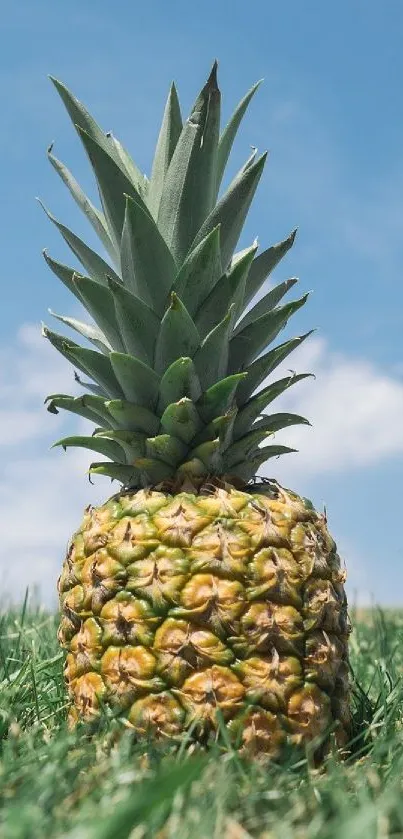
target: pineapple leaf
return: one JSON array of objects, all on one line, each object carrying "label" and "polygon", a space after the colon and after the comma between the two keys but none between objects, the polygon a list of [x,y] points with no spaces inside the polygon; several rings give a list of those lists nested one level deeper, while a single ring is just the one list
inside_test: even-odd
[{"label": "pineapple leaf", "polygon": [[202,225],[192,245],[193,250],[214,227],[221,224],[221,253],[222,265],[224,270],[228,267],[242,229],[248,211],[263,170],[267,155],[266,153],[245,171],[240,172],[235,178]]},{"label": "pineapple leaf", "polygon": [[82,103],[71,93],[65,85],[54,77],[49,77],[59,94],[64,104],[74,126],[81,138],[80,129],[84,130],[117,162],[116,153],[112,146],[106,133],[101,129]]},{"label": "pineapple leaf", "polygon": [[177,270],[173,257],[154,220],[141,206],[137,201],[127,196],[121,245],[121,256],[122,276],[125,287],[146,303],[159,314],[163,312],[167,297],[175,277]]},{"label": "pineapple leaf", "polygon": [[130,355],[117,352],[112,352],[110,355],[110,361],[113,371],[126,399],[130,402],[145,408],[152,409],[157,401],[159,388],[160,379],[153,369],[138,359]]},{"label": "pineapple leaf", "polygon": [[200,346],[200,337],[195,325],[185,306],[176,294],[172,292],[170,305],[163,317],[155,348],[154,368],[158,374],[163,374],[170,365],[179,357],[186,356],[193,357]]},{"label": "pineapple leaf", "polygon": [[216,160],[219,136],[220,98],[216,75],[217,66],[215,62],[207,82],[197,98],[189,118],[186,120],[176,145],[165,179],[162,191],[158,216],[158,224],[178,264],[184,260],[195,237],[205,218],[211,211],[214,204],[216,175]]},{"label": "pineapple leaf", "polygon": [[158,139],[152,167],[149,189],[148,205],[154,217],[157,218],[160,204],[161,197],[166,175],[174,152],[183,127],[178,97],[176,87],[172,83],[169,93],[164,112],[163,119]]},{"label": "pineapple leaf", "polygon": [[142,476],[143,485],[152,484],[154,486],[165,479],[172,477],[174,473],[174,468],[162,460],[155,458],[145,457],[143,458],[136,458],[134,461],[134,465],[139,471]]},{"label": "pineapple leaf", "polygon": [[125,196],[128,195],[137,201],[145,212],[149,212],[140,194],[127,175],[104,148],[97,143],[87,132],[79,128],[79,132],[96,177],[101,201],[111,237],[116,247],[119,249],[125,216]]},{"label": "pineapple leaf", "polygon": [[107,276],[112,276],[117,281],[121,280],[111,267],[101,257],[90,248],[77,236],[68,228],[56,219],[46,208],[40,200],[40,203],[47,216],[58,229],[69,247],[92,278],[102,285],[107,285]]},{"label": "pineapple leaf", "polygon": [[242,370],[259,355],[262,350],[275,339],[280,330],[284,328],[292,314],[293,314],[304,305],[309,295],[305,294],[302,298],[276,308],[263,315],[255,322],[247,326],[230,340],[229,355],[229,363],[228,368],[230,372]]},{"label": "pineapple leaf", "polygon": [[112,348],[108,343],[106,336],[101,331],[98,327],[84,323],[74,318],[64,316],[57,314],[50,309],[48,309],[49,313],[60,322],[68,326],[73,329],[86,339],[93,343],[96,348],[107,356]]},{"label": "pineapple leaf", "polygon": [[148,206],[147,198],[149,183],[146,175],[142,173],[128,152],[122,144],[111,132],[107,132],[106,136],[107,136],[116,153],[114,157],[116,161],[127,175],[137,191]]},{"label": "pineapple leaf", "polygon": [[305,378],[312,377],[312,374],[297,374],[294,373],[282,379],[270,384],[246,403],[238,413],[235,421],[234,430],[234,439],[238,439],[248,432],[252,424],[255,420],[271,402],[283,393],[287,389]]},{"label": "pineapple leaf", "polygon": [[258,255],[252,264],[247,281],[244,302],[244,308],[248,305],[264,282],[280,261],[292,246],[294,242],[297,230],[294,230],[285,240],[269,248]]},{"label": "pineapple leaf", "polygon": [[198,308],[202,307],[205,301],[222,274],[220,240],[220,227],[216,226],[188,255],[174,281],[173,289],[181,299],[193,317]]},{"label": "pineapple leaf", "polygon": [[202,419],[206,423],[211,422],[215,417],[223,415],[229,410],[234,401],[237,390],[247,375],[246,373],[238,373],[220,380],[206,390],[204,392],[197,403],[197,409]]},{"label": "pineapple leaf", "polygon": [[121,399],[105,401],[105,405],[109,413],[119,428],[135,431],[143,432],[148,436],[155,435],[158,431],[160,425],[160,421],[158,417],[146,408],[131,403]]},{"label": "pineapple leaf", "polygon": [[[246,461],[248,462],[242,461],[230,468],[231,477],[235,477],[243,481],[248,482],[251,478],[255,477],[257,469],[268,460],[274,457],[278,457],[290,453],[296,452],[297,450],[286,446],[276,445],[266,446],[258,450],[260,452]],[[224,462],[224,468],[226,468],[225,461]]]},{"label": "pineapple leaf", "polygon": [[[80,345],[65,336],[56,333],[43,324],[42,327],[42,335],[49,340],[52,345],[56,349],[68,360],[71,362],[71,358],[68,352],[72,349],[80,349]],[[77,361],[74,365],[84,373],[88,371]]]},{"label": "pineapple leaf", "polygon": [[108,394],[105,391],[105,389],[89,381],[83,380],[80,378],[76,370],[74,370],[74,378],[77,383],[82,387],[90,392],[95,395],[100,396],[104,399],[108,398]]},{"label": "pineapple leaf", "polygon": [[66,166],[52,154],[53,144],[48,149],[47,153],[48,159],[70,192],[73,198],[79,207],[86,216],[114,263],[118,263],[119,255],[110,238],[104,217],[91,202]]},{"label": "pineapple leaf", "polygon": [[219,141],[217,165],[216,194],[218,194],[220,186],[232,147],[236,135],[240,124],[250,102],[261,83],[261,79],[252,87],[238,105],[222,133]]},{"label": "pineapple leaf", "polygon": [[248,460],[254,448],[267,438],[270,437],[278,431],[291,426],[304,424],[311,425],[306,419],[298,415],[292,414],[278,413],[270,416],[266,416],[254,424],[250,431],[238,439],[235,433],[233,439],[234,441],[228,450],[226,455],[227,467],[244,460]]},{"label": "pineapple leaf", "polygon": [[126,463],[126,458],[125,453],[120,445],[114,441],[94,436],[70,436],[62,439],[54,443],[52,447],[61,446],[65,451],[67,447],[79,447],[88,449],[94,451],[109,458],[113,461],[120,463]]},{"label": "pineapple leaf", "polygon": [[100,430],[98,429],[93,436],[98,437],[106,438],[109,440],[116,440],[125,452],[127,460],[131,462],[136,457],[142,457],[145,453],[145,445],[146,435],[143,433],[120,429],[118,430]]},{"label": "pineapple leaf", "polygon": [[131,465],[122,465],[110,462],[102,463],[92,463],[88,471],[90,475],[93,474],[105,476],[109,477],[113,480],[117,480],[124,486],[129,486],[135,488],[140,485],[139,480],[139,472]]},{"label": "pineapple leaf", "polygon": [[259,431],[259,430],[273,434],[285,428],[296,425],[306,425],[311,426],[311,423],[305,418],[299,415],[291,413],[277,413],[275,414],[262,416],[261,419],[255,421],[252,428],[252,431]]},{"label": "pineapple leaf", "polygon": [[78,415],[98,425],[101,419],[104,423],[113,425],[114,421],[105,407],[105,400],[101,397],[92,396],[87,394],[77,397],[73,397],[61,394],[47,396],[45,403],[49,412],[56,414],[62,409]]},{"label": "pineapple leaf", "polygon": [[187,446],[180,439],[168,434],[163,434],[146,439],[146,454],[149,458],[161,460],[171,466],[176,466],[179,462],[183,460],[187,450]]},{"label": "pineapple leaf", "polygon": [[254,324],[258,319],[270,311],[274,309],[283,297],[298,281],[296,278],[291,278],[273,288],[262,298],[257,302],[255,306],[246,313],[234,330],[234,337],[245,328],[250,325]]},{"label": "pineapple leaf", "polygon": [[93,350],[77,346],[68,349],[66,355],[73,364],[86,373],[105,390],[106,394],[112,397],[119,397],[124,394],[116,378],[109,358]]},{"label": "pineapple leaf", "polygon": [[120,333],[119,326],[116,319],[113,296],[108,287],[103,286],[91,279],[77,275],[74,276],[74,282],[82,299],[84,305],[102,331],[111,347],[118,351],[125,350]]},{"label": "pineapple leaf", "polygon": [[228,364],[229,338],[233,316],[234,305],[231,305],[227,314],[206,337],[194,357],[194,362],[203,390],[205,390],[225,376]]},{"label": "pineapple leaf", "polygon": [[124,346],[125,351],[146,363],[152,365],[154,357],[155,344],[160,326],[160,320],[152,309],[145,303],[122,285],[109,278],[108,283],[113,297],[118,327]]},{"label": "pineapple leaf", "polygon": [[74,268],[71,268],[57,261],[50,257],[45,248],[42,253],[47,264],[52,271],[62,282],[71,293],[76,296],[80,303],[82,302],[79,292],[74,283],[73,278],[78,275]]},{"label": "pineapple leaf", "polygon": [[194,404],[189,398],[181,398],[178,402],[170,404],[164,412],[161,418],[161,426],[164,432],[170,435],[178,438],[186,444],[190,443],[202,426],[201,420]]},{"label": "pineapple leaf", "polygon": [[201,461],[206,468],[207,472],[211,474],[221,470],[222,463],[220,439],[217,436],[215,439],[206,441],[200,444],[189,452],[188,458],[192,459],[196,459]]},{"label": "pineapple leaf", "polygon": [[258,388],[265,378],[269,376],[284,359],[308,337],[312,334],[314,330],[312,330],[303,335],[289,340],[274,348],[265,354],[256,359],[245,371],[245,378],[240,384],[237,393],[237,404],[242,407],[251,396],[254,391]]},{"label": "pineapple leaf", "polygon": [[225,315],[230,304],[234,306],[233,311],[232,324],[234,323],[242,305],[246,280],[257,246],[253,245],[250,249],[245,250],[241,258],[222,276],[199,308],[195,316],[195,322],[201,336],[206,336]]},{"label": "pineapple leaf", "polygon": [[157,410],[158,414],[162,414],[170,403],[177,402],[184,397],[190,398],[195,403],[201,395],[201,386],[192,359],[188,357],[180,357],[173,362],[166,370],[161,379],[159,389],[159,398]]}]

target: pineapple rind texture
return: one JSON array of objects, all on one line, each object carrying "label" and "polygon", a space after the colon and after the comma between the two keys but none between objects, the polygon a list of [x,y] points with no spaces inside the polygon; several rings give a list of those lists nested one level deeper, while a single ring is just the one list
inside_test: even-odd
[{"label": "pineapple rind texture", "polygon": [[304,745],[334,729],[338,744],[346,744],[350,731],[347,640],[349,632],[343,570],[324,518],[295,494],[273,483],[269,493],[218,487],[173,495],[150,489],[117,495],[100,508],[87,508],[82,525],[72,539],[58,584],[62,616],[58,638],[68,651],[64,673],[72,703],[70,721],[95,719],[107,704],[141,735],[151,732],[169,738],[191,728],[196,737],[205,737],[217,730],[219,710],[231,736],[246,752],[278,757],[287,744]]}]

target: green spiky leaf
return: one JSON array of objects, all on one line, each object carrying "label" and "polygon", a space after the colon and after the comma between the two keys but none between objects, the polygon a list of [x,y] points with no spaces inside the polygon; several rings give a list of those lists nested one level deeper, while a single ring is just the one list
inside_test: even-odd
[{"label": "green spiky leaf", "polygon": [[244,222],[263,170],[267,155],[264,154],[251,166],[236,177],[214,208],[201,227],[192,245],[192,249],[197,246],[214,227],[221,225],[220,237],[222,266],[224,270],[228,267],[234,250],[240,235]]},{"label": "green spiky leaf", "polygon": [[285,390],[306,378],[312,376],[312,374],[296,374],[292,374],[270,384],[249,400],[239,411],[235,421],[234,432],[234,438],[237,439],[243,436],[249,429],[254,421],[274,399],[281,395]]},{"label": "green spiky leaf", "polygon": [[165,433],[178,438],[184,443],[189,444],[201,427],[202,423],[199,415],[193,402],[187,398],[181,398],[178,402],[170,404],[164,412],[161,418],[161,427]]},{"label": "green spiky leaf", "polygon": [[42,202],[39,202],[48,217],[57,228],[72,251],[90,276],[95,280],[102,285],[107,285],[107,277],[113,277],[118,283],[120,279],[111,266],[106,263],[97,253],[90,248],[77,236],[68,228],[57,220],[46,208]]},{"label": "green spiky leaf", "polygon": [[302,298],[274,309],[262,316],[254,323],[247,326],[230,340],[229,357],[229,371],[234,372],[243,369],[255,359],[264,348],[275,339],[280,330],[284,328],[290,317],[304,305],[309,295],[305,294]]},{"label": "green spiky leaf", "polygon": [[163,375],[160,382],[159,390],[158,413],[162,414],[168,405],[172,403],[177,402],[185,396],[195,402],[201,397],[201,386],[192,359],[188,357],[182,357],[175,360],[167,369]]},{"label": "green spiky leaf", "polygon": [[241,382],[237,391],[237,405],[242,406],[246,403],[253,393],[262,383],[292,351],[302,344],[303,341],[313,333],[313,329],[303,335],[289,340],[279,345],[258,358],[250,365],[245,369],[245,379]]},{"label": "green spiky leaf", "polygon": [[220,239],[220,227],[217,226],[189,253],[175,279],[173,289],[181,299],[192,317],[198,309],[203,307],[208,296],[222,275]]},{"label": "green spiky leaf", "polygon": [[133,404],[122,399],[106,400],[105,405],[109,413],[119,428],[135,431],[143,432],[148,436],[156,435],[159,429],[160,421],[158,417],[146,408]]},{"label": "green spiky leaf", "polygon": [[219,133],[220,95],[217,85],[216,72],[216,64],[214,64],[211,74],[195,102],[190,117],[186,120],[175,148],[163,185],[158,216],[158,224],[178,264],[185,258],[199,229],[212,209],[215,197],[216,171],[216,161]]},{"label": "green spiky leaf", "polygon": [[178,97],[175,85],[172,83],[169,93],[165,108],[161,127],[158,139],[152,167],[149,189],[148,204],[154,218],[158,217],[159,206],[167,172],[174,152],[183,127]]},{"label": "green spiky leaf", "polygon": [[124,351],[125,348],[123,344],[119,327],[116,318],[113,295],[107,286],[102,286],[94,280],[77,275],[73,279],[83,303],[88,311],[100,328],[102,332],[106,337],[109,344],[114,350],[120,351]]},{"label": "green spiky leaf", "polygon": [[150,307],[121,284],[109,278],[108,282],[113,298],[117,324],[126,352],[132,355],[147,364],[153,365],[155,346],[160,327],[160,320]]},{"label": "green spiky leaf", "polygon": [[160,379],[153,369],[131,355],[123,353],[112,352],[110,355],[110,361],[112,369],[126,400],[142,407],[153,409],[156,403],[158,396]]},{"label": "green spiky leaf", "polygon": [[245,328],[250,325],[254,324],[261,317],[273,310],[284,296],[298,281],[296,278],[291,278],[273,288],[257,302],[255,306],[250,309],[239,322],[234,330],[234,337]]},{"label": "green spiky leaf", "polygon": [[123,282],[127,288],[159,314],[163,312],[169,291],[173,283],[177,270],[174,259],[154,220],[138,203],[128,197],[126,201],[123,232],[121,243],[121,261]]},{"label": "green spiky leaf", "polygon": [[293,245],[297,231],[295,229],[285,240],[272,246],[257,256],[252,264],[247,281],[244,302],[246,307],[251,301],[264,282],[287,252]]},{"label": "green spiky leaf", "polygon": [[154,366],[157,373],[163,374],[169,366],[179,357],[186,356],[193,357],[200,346],[200,337],[197,329],[185,306],[176,294],[172,291],[170,305],[163,317],[155,348]]},{"label": "green spiky leaf", "polygon": [[85,215],[103,244],[113,262],[117,263],[119,258],[119,254],[110,238],[104,216],[96,208],[85,194],[80,186],[69,170],[59,159],[55,157],[52,151],[53,145],[48,148],[47,156],[50,162],[66,186],[78,206]]},{"label": "green spiky leaf", "polygon": [[250,102],[261,83],[261,79],[250,89],[240,102],[229,120],[220,137],[217,160],[216,195],[218,193],[225,169],[232,147],[235,138],[240,124]]},{"label": "green spiky leaf", "polygon": [[120,445],[114,441],[93,436],[80,436],[79,435],[64,438],[54,443],[52,447],[60,446],[65,450],[69,447],[79,447],[94,451],[110,459],[119,463],[126,463],[125,453]]}]

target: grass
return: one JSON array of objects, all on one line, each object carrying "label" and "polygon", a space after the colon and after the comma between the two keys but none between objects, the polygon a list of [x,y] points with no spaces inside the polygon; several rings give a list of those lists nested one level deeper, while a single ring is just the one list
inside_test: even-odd
[{"label": "grass", "polygon": [[374,610],[370,615],[351,615],[355,628],[351,639],[356,733],[353,756],[344,764],[332,755],[322,770],[312,768],[308,757],[301,759],[291,756],[289,766],[251,764],[225,748],[225,737],[208,753],[197,751],[184,742],[180,748],[150,743],[136,743],[131,732],[110,723],[94,734],[85,729],[69,734],[65,723],[66,701],[62,676],[63,657],[58,648],[56,638],[56,617],[25,606],[21,611],[6,611],[0,617],[0,839],[195,839],[372,839],[403,838],[403,613]]}]

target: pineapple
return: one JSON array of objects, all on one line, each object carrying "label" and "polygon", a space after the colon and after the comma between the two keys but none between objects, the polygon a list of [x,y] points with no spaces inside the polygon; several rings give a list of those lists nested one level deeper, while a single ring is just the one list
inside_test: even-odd
[{"label": "pineapple", "polygon": [[91,324],[56,314],[57,319],[77,332],[88,342],[83,346],[44,327],[44,335],[86,378],[75,377],[84,390],[81,396],[57,394],[47,397],[48,411],[67,410],[95,423],[93,435],[66,437],[54,445],[85,447],[106,459],[91,464],[90,473],[115,479],[122,488],[101,507],[88,507],[69,545],[59,583],[61,614],[59,640],[67,652],[65,673],[71,704],[70,721],[91,721],[104,712],[120,715],[140,735],[175,737],[190,729],[198,739],[209,740],[224,719],[230,737],[246,752],[276,757],[289,745],[325,741],[332,729],[342,745],[350,733],[347,638],[349,631],[343,569],[325,519],[305,500],[272,480],[255,478],[263,462],[293,450],[272,441],[277,430],[308,421],[296,414],[265,412],[271,401],[309,374],[292,374],[267,382],[274,370],[310,333],[273,345],[274,340],[308,295],[284,304],[280,301],[297,280],[283,281],[253,304],[256,293],[293,243],[295,233],[256,256],[257,244],[234,253],[266,159],[253,153],[220,197],[220,185],[237,129],[258,85],[249,90],[220,134],[220,98],[215,64],[187,119],[183,124],[175,85],[171,85],[149,179],[141,173],[124,147],[111,133],[104,133],[79,101],[57,79],[53,80],[87,153],[96,178],[102,211],[94,206],[50,147],[49,159],[100,238],[104,259],[46,210],[81,265],[80,271],[45,255],[47,264],[90,314]]}]

